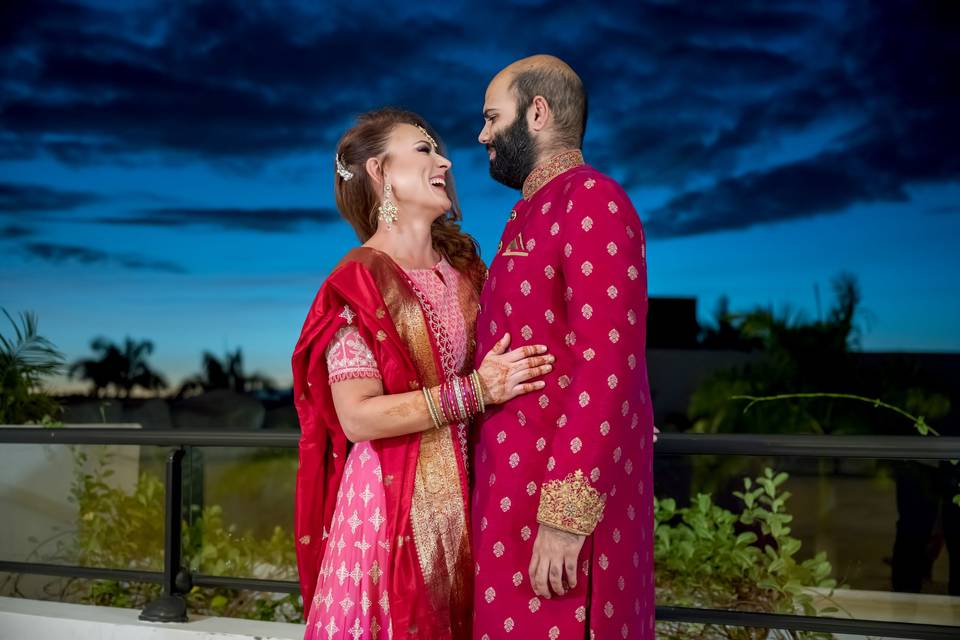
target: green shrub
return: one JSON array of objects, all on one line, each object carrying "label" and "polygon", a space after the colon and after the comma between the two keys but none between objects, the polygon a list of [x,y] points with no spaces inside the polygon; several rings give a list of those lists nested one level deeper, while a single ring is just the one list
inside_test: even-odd
[{"label": "green shrub", "polygon": [[[796,559],[802,543],[790,535],[792,517],[784,507],[791,493],[778,491],[788,476],[768,469],[757,479],[744,478],[744,491],[733,493],[745,506],[739,515],[715,505],[710,495],[699,493],[688,508],[677,509],[674,499],[655,499],[655,553],[657,603],[679,606],[776,613],[818,615],[808,587],[836,588],[836,581],[831,578],[831,566],[823,552],[801,562]],[[766,638],[767,630],[660,622],[657,631],[657,638]],[[830,634],[791,634],[786,637],[831,638]],[[818,612],[827,613],[837,609],[827,608]]]}]

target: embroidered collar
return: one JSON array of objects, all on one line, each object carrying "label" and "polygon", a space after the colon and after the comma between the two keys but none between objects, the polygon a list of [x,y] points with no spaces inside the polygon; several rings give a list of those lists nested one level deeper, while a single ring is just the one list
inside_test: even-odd
[{"label": "embroidered collar", "polygon": [[559,175],[573,168],[584,164],[584,159],[581,150],[570,150],[555,156],[545,163],[535,168],[526,179],[522,187],[523,200],[528,200],[545,185]]}]

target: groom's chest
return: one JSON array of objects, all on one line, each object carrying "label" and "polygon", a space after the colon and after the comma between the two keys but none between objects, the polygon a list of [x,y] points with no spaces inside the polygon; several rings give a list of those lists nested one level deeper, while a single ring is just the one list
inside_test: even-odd
[{"label": "groom's chest", "polygon": [[[563,253],[561,234],[559,204],[553,199],[535,198],[530,201],[521,201],[511,210],[491,265],[482,297],[482,318],[488,326],[492,324],[505,328],[518,318],[526,318],[562,297],[564,286],[560,266]],[[478,326],[478,332],[486,330],[490,327]]]}]

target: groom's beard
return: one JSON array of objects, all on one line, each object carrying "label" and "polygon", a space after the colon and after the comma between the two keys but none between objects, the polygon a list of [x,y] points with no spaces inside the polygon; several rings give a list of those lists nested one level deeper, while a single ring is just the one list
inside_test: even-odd
[{"label": "groom's beard", "polygon": [[493,179],[513,189],[521,189],[525,180],[535,167],[537,154],[536,143],[532,138],[524,115],[521,112],[510,126],[497,135],[490,141],[489,146],[495,150],[495,156],[490,162],[490,174]]}]

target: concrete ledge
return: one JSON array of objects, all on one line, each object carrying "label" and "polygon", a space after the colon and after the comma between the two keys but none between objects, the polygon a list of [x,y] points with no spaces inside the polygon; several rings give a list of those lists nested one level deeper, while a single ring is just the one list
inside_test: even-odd
[{"label": "concrete ledge", "polygon": [[59,640],[244,640],[254,638],[258,640],[302,640],[305,629],[303,625],[192,615],[188,623],[151,623],[138,620],[139,610],[71,604],[27,599],[0,597],[0,640],[30,640],[52,638]]},{"label": "concrete ledge", "polygon": [[837,606],[842,610],[837,613],[820,615],[843,618],[849,617],[862,619],[912,623],[960,626],[960,597],[931,594],[920,594],[844,589],[838,589],[833,592],[832,598],[828,596],[829,590],[812,588],[808,590],[816,599],[814,605],[819,608]]}]

